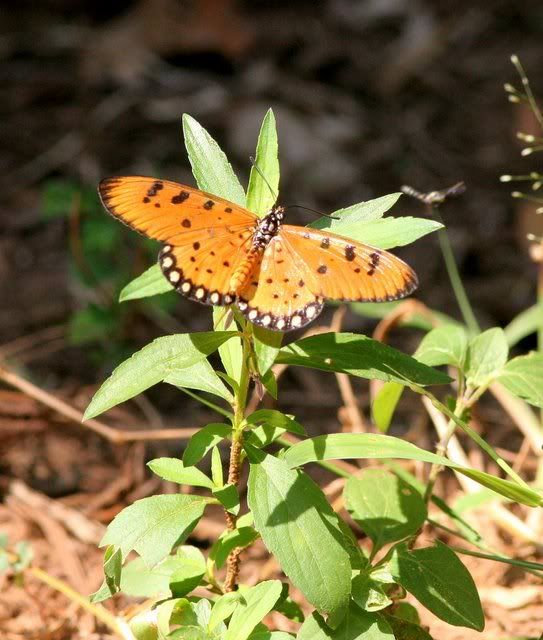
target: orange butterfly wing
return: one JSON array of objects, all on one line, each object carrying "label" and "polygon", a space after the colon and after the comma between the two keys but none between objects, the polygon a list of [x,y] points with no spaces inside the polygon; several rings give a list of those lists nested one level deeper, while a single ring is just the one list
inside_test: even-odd
[{"label": "orange butterfly wing", "polygon": [[315,293],[317,285],[311,272],[292,250],[281,232],[267,245],[258,266],[247,286],[239,292],[237,305],[244,315],[253,323],[273,330],[287,331],[299,328],[314,320],[323,309],[323,298]]},{"label": "orange butterfly wing", "polygon": [[254,226],[257,220],[256,216],[245,209],[221,198],[178,183],[146,177],[131,176],[110,178],[100,181],[99,194],[106,209],[114,216],[145,236],[174,245],[183,245],[205,237],[215,238],[221,231],[225,234],[232,233],[242,227]]},{"label": "orange butterfly wing", "polygon": [[322,230],[286,225],[281,228],[281,233],[300,263],[304,263],[314,277],[315,286],[314,293],[328,299],[350,301],[378,302],[396,300],[412,293],[418,285],[418,280],[414,271],[403,261],[389,252]]},{"label": "orange butterfly wing", "polygon": [[249,250],[257,219],[254,214],[222,198],[173,182],[143,177],[131,176],[105,179],[100,183],[99,192],[105,207],[111,214],[147,237],[166,242],[159,255],[159,263],[165,276],[178,291],[190,299],[206,304],[223,305],[232,303],[237,295],[229,287],[230,278],[245,258]]}]

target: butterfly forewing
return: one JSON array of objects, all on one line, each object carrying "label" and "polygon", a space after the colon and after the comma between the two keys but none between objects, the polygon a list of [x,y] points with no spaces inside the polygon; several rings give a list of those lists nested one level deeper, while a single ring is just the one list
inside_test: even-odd
[{"label": "butterfly forewing", "polygon": [[414,291],[418,283],[416,274],[408,265],[391,253],[328,232],[288,225],[284,225],[281,230],[285,240],[300,262],[305,264],[313,278],[315,294],[324,298],[347,301],[389,301],[403,297]]},{"label": "butterfly forewing", "polygon": [[322,298],[314,293],[316,285],[311,273],[292,251],[280,233],[267,246],[257,268],[245,288],[240,291],[237,304],[244,315],[253,323],[274,330],[286,331],[301,328],[316,318],[322,310],[323,306]]},{"label": "butterfly forewing", "polygon": [[233,234],[241,229],[253,227],[258,218],[245,209],[216,196],[173,182],[146,177],[131,176],[104,179],[99,186],[99,191],[103,204],[110,213],[145,236],[175,245],[183,245],[206,236],[216,238],[220,230]]}]

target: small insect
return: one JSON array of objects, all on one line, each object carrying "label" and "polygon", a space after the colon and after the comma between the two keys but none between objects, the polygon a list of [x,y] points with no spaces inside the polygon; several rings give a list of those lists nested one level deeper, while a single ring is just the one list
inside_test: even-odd
[{"label": "small insect", "polygon": [[391,253],[340,236],[328,231],[283,224],[285,209],[276,205],[262,219],[240,206],[208,193],[173,182],[146,177],[130,176],[107,178],[100,183],[99,191],[103,204],[112,215],[145,236],[165,243],[159,254],[159,263],[164,275],[178,292],[190,299],[208,305],[224,306],[235,304],[244,316],[254,324],[276,331],[287,331],[302,328],[321,314],[325,300],[380,302],[398,299],[413,292],[418,283],[416,274],[409,266]]}]

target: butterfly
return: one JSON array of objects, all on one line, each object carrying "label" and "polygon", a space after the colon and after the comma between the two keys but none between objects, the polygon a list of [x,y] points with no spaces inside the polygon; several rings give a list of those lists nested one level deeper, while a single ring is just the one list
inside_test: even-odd
[{"label": "butterfly", "polygon": [[262,219],[242,207],[219,197],[175,182],[146,177],[129,176],[103,179],[99,186],[99,193],[106,209],[115,217],[145,236],[165,243],[159,254],[159,263],[164,275],[178,292],[190,299],[204,304],[222,306],[234,304],[250,322],[271,330],[286,331],[302,328],[321,313],[325,300],[380,302],[394,300],[410,294],[418,285],[416,273],[405,263],[390,253],[327,231],[283,224],[285,209],[276,205]]}]

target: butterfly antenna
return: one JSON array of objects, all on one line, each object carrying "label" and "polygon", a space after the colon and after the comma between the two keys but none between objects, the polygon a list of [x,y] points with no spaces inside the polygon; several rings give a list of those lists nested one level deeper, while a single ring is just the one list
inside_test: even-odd
[{"label": "butterfly antenna", "polygon": [[337,220],[341,219],[339,217],[330,215],[308,207],[300,205],[294,204],[292,205],[285,205],[285,208],[299,208],[307,210],[317,214],[320,216],[326,217],[332,219]]},{"label": "butterfly antenna", "polygon": [[249,158],[252,165],[268,187],[271,193],[274,198],[274,201],[277,201],[278,197],[278,195],[271,186],[270,184],[263,173],[258,166],[254,157],[250,156]]}]

